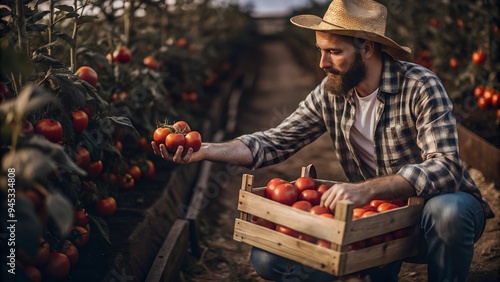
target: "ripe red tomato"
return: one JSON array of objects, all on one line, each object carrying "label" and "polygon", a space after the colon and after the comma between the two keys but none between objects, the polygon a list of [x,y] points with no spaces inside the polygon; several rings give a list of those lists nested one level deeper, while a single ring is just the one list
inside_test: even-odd
[{"label": "ripe red tomato", "polygon": [[113,59],[121,63],[127,63],[131,61],[132,55],[132,54],[129,48],[125,46],[121,46],[121,47],[113,52]]},{"label": "ripe red tomato", "polygon": [[173,132],[168,128],[166,127],[158,127],[154,132],[153,136],[153,140],[159,145],[160,144],[165,144],[165,140],[167,136],[168,135]]},{"label": "ripe red tomato", "polygon": [[306,211],[310,211],[310,210],[312,207],[311,203],[307,201],[303,200],[299,201],[298,201],[292,204],[291,207],[294,208]]},{"label": "ripe red tomato", "polygon": [[98,161],[90,163],[90,164],[87,168],[87,176],[90,178],[94,178],[98,176],[102,173],[103,169],[103,164],[101,160],[98,160]]},{"label": "ripe red tomato", "polygon": [[316,189],[316,185],[315,180],[311,177],[304,176],[296,179],[296,180],[294,183],[294,185],[300,194],[302,191],[310,189]]},{"label": "ripe red tomato", "polygon": [[392,232],[393,235],[395,239],[401,239],[399,238],[407,237],[409,233],[409,232],[408,228],[401,228],[403,229],[399,229]]},{"label": "ripe red tomato", "polygon": [[331,211],[327,208],[323,206],[317,205],[315,206],[313,206],[310,211],[311,213],[319,215],[324,214],[331,214]]},{"label": "ripe red tomato", "polygon": [[146,56],[143,60],[144,65],[145,65],[149,68],[155,70],[157,70],[159,65],[158,61],[152,56]]},{"label": "ripe red tomato", "polygon": [[184,146],[185,144],[185,138],[183,134],[179,133],[170,133],[172,134],[168,134],[165,140],[165,144],[167,148],[171,153],[175,153],[178,147],[180,146]]},{"label": "ripe red tomato", "polygon": [[77,226],[85,227],[86,226],[89,224],[89,220],[88,215],[85,209],[83,208],[79,209],[74,211],[74,224]]},{"label": "ripe red tomato", "polygon": [[86,129],[88,125],[88,115],[82,110],[77,110],[79,111],[74,111],[72,112],[73,120],[73,128],[76,133],[79,133]]},{"label": "ripe red tomato", "polygon": [[199,132],[195,131],[191,131],[185,135],[185,143],[186,149],[191,148],[193,148],[193,152],[196,152],[200,150],[202,144],[202,140],[201,135]]},{"label": "ripe red tomato", "polygon": [[70,262],[70,265],[73,265],[77,263],[79,259],[79,252],[76,246],[69,241],[70,240],[65,240],[63,245],[60,251],[60,253],[65,254],[68,258]]},{"label": "ripe red tomato", "polygon": [[311,243],[315,243],[317,239],[317,238],[314,237],[310,235],[306,234],[300,233],[298,239],[306,241]]},{"label": "ripe red tomato", "polygon": [[90,67],[86,66],[83,66],[79,68],[76,73],[79,78],[79,79],[83,80],[87,82],[91,85],[95,87],[97,86],[98,80],[98,76],[94,69]]},{"label": "ripe red tomato", "polygon": [[329,218],[331,219],[334,219],[334,215],[330,213],[323,213],[319,215],[322,217]]},{"label": "ripe red tomato", "polygon": [[484,91],[483,94],[483,98],[484,98],[486,103],[489,104],[491,103],[492,97],[494,93],[494,90],[491,88],[487,87]]},{"label": "ripe red tomato", "polygon": [[393,241],[395,238],[393,233],[391,232],[383,234],[384,238],[384,242],[386,242]]},{"label": "ripe red tomato", "polygon": [[44,276],[52,280],[61,280],[67,277],[70,271],[70,267],[71,265],[68,257],[64,254],[56,252],[52,252],[49,257],[48,262],[44,265],[43,270]]},{"label": "ripe red tomato", "polygon": [[283,183],[287,183],[288,181],[285,180],[280,178],[273,178],[267,183],[266,188],[266,197],[269,199],[271,199],[273,190],[274,190],[276,186]]},{"label": "ripe red tomato", "polygon": [[297,201],[298,196],[298,192],[296,188],[290,183],[282,183],[275,187],[275,188],[272,193],[271,198],[273,200],[286,205],[291,205],[295,202]]},{"label": "ripe red tomato", "polygon": [[90,235],[88,231],[85,227],[79,226],[74,226],[71,235],[72,233],[71,241],[77,248],[81,248],[87,245],[89,241],[89,235]]},{"label": "ripe red tomato", "polygon": [[148,169],[146,173],[143,175],[147,178],[150,178],[154,176],[156,172],[154,163],[150,160],[148,160],[150,159],[146,160],[147,166],[148,164]]},{"label": "ripe red tomato", "polygon": [[478,107],[479,109],[483,109],[483,110],[488,108],[489,105],[487,101],[484,97],[480,97],[477,99]]},{"label": "ripe red tomato", "polygon": [[368,246],[372,246],[380,244],[384,242],[384,234],[368,238],[367,240],[366,238],[366,242]]},{"label": "ripe red tomato", "polygon": [[190,126],[189,126],[187,122],[183,121],[178,121],[173,124],[173,127],[177,133],[181,133],[186,134],[190,132],[191,132]]},{"label": "ripe red tomato", "polygon": [[268,220],[254,216],[252,216],[252,218],[251,222],[258,225],[262,226],[269,229],[275,230],[276,226],[277,225]]},{"label": "ripe red tomato", "polygon": [[498,108],[500,105],[500,92],[496,92],[492,95],[491,100],[491,105],[496,108]]},{"label": "ripe red tomato", "polygon": [[115,212],[117,207],[115,199],[112,197],[106,197],[108,198],[99,199],[96,203],[96,210],[98,215],[103,216],[111,216]]},{"label": "ripe red tomato", "polygon": [[331,242],[327,241],[323,239],[318,239],[316,243],[316,245],[330,249],[331,247]]},{"label": "ripe red tomato", "polygon": [[374,215],[379,214],[375,211],[370,211],[370,210],[365,212],[359,217],[363,218]]},{"label": "ripe red tomato", "polygon": [[451,58],[449,61],[449,65],[452,69],[456,69],[457,68],[459,64],[458,59],[454,58]]},{"label": "ripe red tomato", "polygon": [[24,272],[27,278],[29,278],[29,281],[34,282],[41,282],[42,276],[42,275],[40,271],[37,267],[33,266],[27,266],[24,268]]},{"label": "ripe red tomato", "polygon": [[50,253],[50,246],[45,240],[41,245],[36,254],[35,259],[34,265],[39,266],[40,266],[44,265],[47,261],[49,257]]},{"label": "ripe red tomato", "polygon": [[62,140],[63,134],[63,130],[61,125],[57,120],[53,120],[45,118],[46,119],[40,119],[36,126],[36,132],[42,135],[48,140],[54,143],[56,143]]},{"label": "ripe red tomato", "polygon": [[354,208],[353,210],[353,214],[352,218],[355,219],[360,218],[363,213],[367,211],[367,209],[363,207],[358,207],[360,208]]},{"label": "ripe red tomato", "polygon": [[382,203],[377,207],[377,211],[378,213],[385,212],[389,210],[398,208],[400,207],[395,204],[391,203]]},{"label": "ripe red tomato", "polygon": [[321,199],[321,197],[324,193],[325,192],[330,189],[330,187],[324,184],[322,184],[318,186],[317,190],[320,197]]},{"label": "ripe red tomato", "polygon": [[389,201],[383,200],[371,200],[369,204],[371,206],[375,208],[375,209],[378,208],[379,205],[383,203],[387,203]]},{"label": "ripe red tomato", "polygon": [[361,240],[363,241],[358,241],[353,243],[349,245],[349,251],[352,251],[361,249],[366,248],[367,245],[365,240]]},{"label": "ripe red tomato", "polygon": [[79,146],[79,147],[76,148],[75,153],[75,161],[78,166],[83,169],[84,169],[88,168],[91,162],[90,155],[89,151],[84,147]]},{"label": "ripe red tomato", "polygon": [[122,190],[131,190],[135,185],[135,180],[131,174],[129,173],[125,173],[120,179],[119,185]]},{"label": "ripe red tomato", "polygon": [[132,178],[136,181],[140,180],[142,173],[140,167],[137,165],[133,165],[135,166],[131,166],[128,170],[128,174],[132,176]]},{"label": "ripe red tomato", "polygon": [[474,97],[478,99],[480,97],[483,95],[485,87],[483,86],[485,85],[479,85],[474,88]]},{"label": "ripe red tomato", "polygon": [[473,51],[472,58],[472,62],[477,65],[482,63],[486,60],[486,56],[484,52],[482,50],[478,50],[474,52]]},{"label": "ripe red tomato", "polygon": [[308,189],[303,191],[299,194],[299,200],[304,200],[309,202],[313,205],[319,205],[320,203],[321,197],[318,192],[319,191]]},{"label": "ripe red tomato", "polygon": [[20,130],[24,133],[34,133],[35,131],[34,127],[33,127],[32,123],[27,120],[23,120],[22,123],[22,130]]},{"label": "ripe red tomato", "polygon": [[299,237],[300,233],[295,230],[289,228],[281,225],[276,225],[276,229],[275,230],[279,232],[287,235],[290,236],[297,238]]}]

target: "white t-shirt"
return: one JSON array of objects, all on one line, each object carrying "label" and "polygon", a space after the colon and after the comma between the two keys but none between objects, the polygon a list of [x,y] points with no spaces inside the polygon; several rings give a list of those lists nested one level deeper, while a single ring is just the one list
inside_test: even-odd
[{"label": "white t-shirt", "polygon": [[380,102],[377,98],[378,88],[372,93],[365,97],[360,97],[355,89],[353,97],[356,105],[356,109],[355,120],[350,132],[351,142],[358,158],[374,171],[376,168],[374,157],[374,141],[373,143],[375,125],[377,109],[380,103]]}]

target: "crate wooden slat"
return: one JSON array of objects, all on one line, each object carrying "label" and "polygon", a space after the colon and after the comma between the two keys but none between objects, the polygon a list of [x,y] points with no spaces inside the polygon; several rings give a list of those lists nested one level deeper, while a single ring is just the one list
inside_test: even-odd
[{"label": "crate wooden slat", "polygon": [[[372,267],[384,264],[416,254],[418,245],[418,230],[423,203],[423,198],[413,197],[408,200],[408,205],[369,217],[353,220],[352,216],[354,205],[348,201],[340,201],[335,208],[335,219],[326,218],[293,208],[265,198],[265,187],[252,188],[253,175],[244,175],[238,201],[238,208],[241,217],[236,219],[233,237],[236,241],[243,242],[293,260],[313,268],[327,272],[337,276],[341,276]],[[268,228],[249,222],[250,214],[275,223],[332,243],[330,249],[292,237]],[[361,249],[349,251],[349,244],[404,228],[410,231],[408,236]],[[315,179],[317,184],[326,184],[330,186],[338,182],[319,179]],[[315,170],[308,167],[302,170],[302,175]]]}]

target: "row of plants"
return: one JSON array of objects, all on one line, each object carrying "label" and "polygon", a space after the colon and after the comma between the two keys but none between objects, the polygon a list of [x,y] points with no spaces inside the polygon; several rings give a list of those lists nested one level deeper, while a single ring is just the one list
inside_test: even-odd
[{"label": "row of plants", "polygon": [[[403,3],[397,3],[393,1],[378,1],[387,6],[389,14],[386,34],[397,42],[410,47],[413,54],[409,60],[419,64],[435,72],[442,80],[450,97],[456,106],[454,110],[458,121],[496,146],[500,146],[500,113],[498,99],[500,95],[500,30],[500,9],[498,1],[489,0],[481,1],[469,1],[465,0],[449,1],[436,1],[423,5],[418,1],[410,0]],[[293,45],[303,50],[308,61],[313,69],[318,69],[317,64],[319,56],[314,45],[314,34],[307,30],[288,25],[285,33]],[[310,7],[294,11],[294,14],[307,14],[323,15],[330,3],[324,3],[313,2]],[[317,73],[322,76],[320,69]]]},{"label": "row of plants", "polygon": [[[2,244],[2,277],[8,281],[27,277],[33,281],[66,279],[78,261],[79,253],[89,244],[90,232],[97,232],[108,244],[110,232],[107,221],[120,206],[117,195],[133,190],[136,184],[157,174],[150,144],[157,128],[174,128],[172,124],[183,121],[195,129],[199,129],[221,84],[241,76],[243,72],[234,66],[239,52],[251,39],[255,30],[247,14],[236,5],[216,3],[208,0],[195,2],[123,1],[120,6],[112,1],[27,1],[15,0],[0,6],[0,94],[1,190],[2,212],[2,233],[15,238],[11,244]],[[9,220],[16,220],[11,230]]]}]

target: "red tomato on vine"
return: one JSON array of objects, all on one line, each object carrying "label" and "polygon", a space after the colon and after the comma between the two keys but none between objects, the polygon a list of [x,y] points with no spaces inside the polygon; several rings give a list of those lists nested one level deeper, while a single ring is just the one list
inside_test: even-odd
[{"label": "red tomato on vine", "polygon": [[153,140],[159,145],[160,144],[165,144],[165,140],[167,136],[168,135],[173,132],[168,128],[166,127],[158,127],[154,132],[153,136]]},{"label": "red tomato on vine", "polygon": [[202,143],[202,138],[200,133],[196,131],[191,131],[185,135],[185,143],[186,149],[191,148],[193,148],[193,152],[196,152],[200,150]]},{"label": "red tomato on vine", "polygon": [[96,210],[98,215],[103,216],[111,216],[115,212],[117,207],[115,199],[112,197],[106,197],[108,198],[99,199],[96,203]]},{"label": "red tomato on vine", "polygon": [[186,134],[192,131],[191,130],[191,129],[187,122],[183,121],[178,121],[173,124],[173,128],[174,128],[176,132]]},{"label": "red tomato on vine", "polygon": [[72,112],[73,120],[73,128],[76,133],[80,133],[81,132],[85,129],[87,128],[89,119],[88,116],[85,111],[81,110],[77,110],[79,111],[74,111]]},{"label": "red tomato on vine", "polygon": [[36,126],[36,132],[42,135],[48,140],[54,143],[56,143],[62,140],[63,135],[63,131],[62,126],[57,120],[53,120],[46,118],[44,119],[40,119]]},{"label": "red tomato on vine", "polygon": [[171,153],[175,153],[178,147],[180,146],[184,146],[185,144],[185,137],[180,133],[170,133],[172,134],[168,134],[165,140],[165,144],[167,148]]}]

